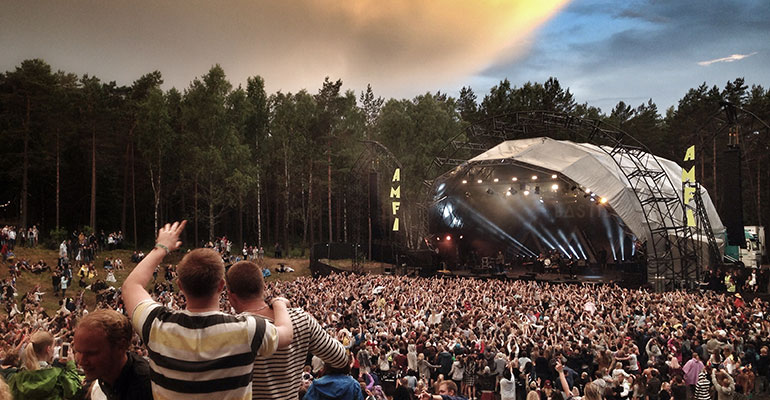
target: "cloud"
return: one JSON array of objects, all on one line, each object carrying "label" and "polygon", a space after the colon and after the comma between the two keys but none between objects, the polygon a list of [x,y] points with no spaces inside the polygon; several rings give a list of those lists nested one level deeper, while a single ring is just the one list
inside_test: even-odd
[{"label": "cloud", "polygon": [[[766,66],[770,59],[770,47],[768,43],[770,11],[766,0],[702,0],[698,2],[647,0],[632,0],[622,4],[609,0],[583,0],[572,3],[540,29],[534,39],[535,44],[525,57],[513,63],[498,63],[485,70],[483,83],[473,87],[477,93],[483,93],[493,84],[486,84],[495,77],[508,77],[515,86],[530,81],[544,82],[550,76],[557,77],[563,87],[569,87],[579,102],[586,101],[607,111],[614,106],[612,99],[652,98],[662,110],[676,103],[689,89],[702,83],[719,84],[743,76],[749,82],[766,85],[770,76]],[[756,55],[739,63],[723,64],[725,68],[701,68],[692,61],[709,60],[714,54],[723,55],[735,53],[736,45],[756,51]]]},{"label": "cloud", "polygon": [[510,58],[522,52],[527,38],[570,0],[357,0],[353,1],[319,0],[274,1],[270,0],[233,0],[228,2],[197,0],[106,2],[90,0],[24,2],[14,0],[0,18],[0,49],[5,56],[0,67],[11,69],[26,57],[41,57],[57,68],[80,73],[89,73],[127,85],[142,74],[159,69],[169,85],[184,89],[194,77],[204,74],[213,64],[220,63],[234,84],[243,83],[249,75],[264,76],[268,91],[294,91],[318,88],[325,76],[342,79],[346,86],[361,90],[370,82],[380,95],[405,97],[455,84],[503,57]]},{"label": "cloud", "polygon": [[703,66],[707,66],[715,63],[730,62],[741,60],[745,58],[750,57],[758,53],[757,52],[753,52],[748,54],[734,54],[727,57],[721,58],[705,61],[701,61],[696,64]]}]

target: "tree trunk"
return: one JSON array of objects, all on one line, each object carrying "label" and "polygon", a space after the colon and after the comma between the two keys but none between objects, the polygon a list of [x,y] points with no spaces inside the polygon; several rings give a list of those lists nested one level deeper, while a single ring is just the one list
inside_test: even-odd
[{"label": "tree trunk", "polygon": [[21,229],[26,231],[28,220],[28,189],[29,181],[28,177],[29,169],[29,153],[30,125],[31,104],[29,94],[26,97],[26,116],[24,124],[23,157],[23,173],[22,182],[21,205]]},{"label": "tree trunk", "polygon": [[328,164],[327,168],[328,174],[328,186],[327,190],[328,200],[328,221],[329,239],[329,243],[333,242],[333,238],[332,233],[333,233],[332,226],[332,196],[331,189],[332,191],[331,180],[331,136],[327,141],[328,145],[327,154],[327,160]]},{"label": "tree trunk", "polygon": [[[257,191],[256,195],[257,201],[257,211],[256,209],[257,217],[257,244],[258,248],[262,246],[262,231],[261,212],[262,214],[261,207],[261,191],[260,174],[258,168],[257,177]],[[257,167],[259,168],[259,164]]]},{"label": "tree trunk", "polygon": [[367,203],[368,207],[367,209],[368,231],[368,258],[371,262],[372,246],[372,225],[371,210],[372,206],[371,201],[371,193],[372,189],[371,184],[371,179],[367,178]]},{"label": "tree trunk", "polygon": [[344,242],[348,242],[348,226],[347,205],[347,201],[346,191],[343,197],[343,230],[344,234],[343,239]]},{"label": "tree trunk", "polygon": [[129,169],[130,159],[130,143],[128,143],[126,147],[125,161],[124,166],[124,175],[123,196],[121,218],[121,232],[127,232],[126,226],[127,216],[128,192]]},{"label": "tree trunk", "polygon": [[308,185],[309,189],[308,198],[308,210],[309,232],[310,244],[312,247],[312,243],[315,239],[315,224],[313,212],[314,207],[313,198],[313,164],[312,159],[308,159]]},{"label": "tree trunk", "polygon": [[162,152],[158,151],[158,170],[157,183],[151,163],[149,167],[151,182],[154,198],[154,228],[153,232],[159,232],[159,211],[161,184],[161,153]]},{"label": "tree trunk", "polygon": [[55,224],[57,231],[60,226],[60,128],[57,127],[56,134],[56,187],[55,191],[56,197],[56,219]]},{"label": "tree trunk", "polygon": [[301,247],[304,249],[307,245],[307,237],[309,221],[308,222],[309,210],[309,204],[306,198],[305,193],[305,183],[300,177],[300,181],[302,182],[302,191],[301,195],[302,207],[302,219],[303,223]]},{"label": "tree trunk", "polygon": [[[130,160],[131,168],[131,172],[132,200],[133,226],[134,248],[137,249],[138,247],[138,233],[137,228],[136,205],[136,196],[135,173],[135,163],[134,148],[133,143],[130,143],[130,147],[131,155]],[[153,235],[153,240],[155,239],[155,235],[157,235],[157,230]]]},{"label": "tree trunk", "polygon": [[[265,230],[267,236],[265,240],[269,246],[270,240],[273,237],[269,235],[271,225],[271,217],[273,217],[271,206],[272,205],[271,200],[271,196],[266,196],[265,201],[265,219],[266,217],[265,225],[266,229]],[[270,191],[266,189],[267,193],[270,193]]]},{"label": "tree trunk", "polygon": [[214,203],[212,198],[213,194],[213,179],[209,178],[209,197],[208,208],[209,230],[209,240],[214,241]]},{"label": "tree trunk", "polygon": [[338,242],[342,241],[342,220],[341,215],[342,217],[342,212],[341,197],[338,195],[336,198],[336,213],[335,218],[336,224],[335,222],[336,232],[336,238]]},{"label": "tree trunk", "polygon": [[288,165],[288,145],[284,140],[284,165],[285,183],[284,200],[285,206],[283,218],[284,225],[283,228],[283,249],[287,255],[289,251],[288,240],[289,210],[289,191],[290,179]]},{"label": "tree trunk", "polygon": [[239,194],[238,202],[239,200],[238,217],[238,228],[239,232],[238,235],[239,242],[242,246],[244,242],[243,237],[243,207],[244,209],[243,202],[243,196]]},{"label": "tree trunk", "polygon": [[198,219],[198,179],[196,174],[194,181],[194,212],[193,218],[194,222],[194,233],[195,243],[194,247],[199,246],[199,242]]},{"label": "tree trunk", "polygon": [[96,184],[97,186],[96,177],[96,167],[95,134],[95,125],[92,121],[92,149],[91,186],[91,195],[90,214],[90,218],[89,222],[93,232],[97,232],[96,221]]}]

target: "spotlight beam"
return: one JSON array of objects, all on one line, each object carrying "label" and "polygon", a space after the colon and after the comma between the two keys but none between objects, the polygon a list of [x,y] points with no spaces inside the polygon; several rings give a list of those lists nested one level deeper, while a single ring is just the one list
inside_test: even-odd
[{"label": "spotlight beam", "polygon": [[532,255],[537,255],[529,249],[523,244],[511,236],[490,220],[479,213],[473,208],[466,204],[463,200],[458,200],[458,205],[462,205],[468,211],[471,218],[481,222],[483,227],[484,227],[490,232],[514,244]]}]

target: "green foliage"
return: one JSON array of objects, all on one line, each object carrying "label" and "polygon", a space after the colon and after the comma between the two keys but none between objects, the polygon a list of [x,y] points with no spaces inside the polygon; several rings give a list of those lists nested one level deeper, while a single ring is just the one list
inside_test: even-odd
[{"label": "green foliage", "polygon": [[66,240],[68,236],[68,232],[63,228],[59,227],[59,228],[50,229],[49,233],[48,238],[44,238],[43,242],[45,247],[51,249],[57,249],[59,245],[62,241]]},{"label": "green foliage", "polygon": [[[50,232],[52,246],[74,228],[85,224],[107,232],[122,230],[126,241],[149,242],[155,234],[153,224],[180,219],[190,219],[186,242],[190,244],[196,231],[203,229],[200,239],[227,234],[231,239],[242,226],[244,241],[255,244],[258,231],[264,245],[281,242],[287,254],[302,254],[311,243],[327,239],[331,222],[332,240],[361,240],[369,228],[354,208],[366,203],[367,193],[354,182],[370,170],[384,171],[381,164],[359,165],[366,138],[383,143],[401,164],[403,209],[408,218],[415,218],[423,181],[435,178],[429,166],[452,139],[462,141],[466,127],[494,116],[520,111],[544,110],[604,121],[631,134],[658,155],[677,160],[686,146],[697,144],[699,180],[713,193],[718,183],[712,170],[726,144],[726,135],[713,131],[713,115],[719,115],[721,100],[737,104],[766,121],[770,120],[770,95],[766,89],[737,78],[720,87],[703,84],[688,91],[663,117],[652,99],[636,106],[621,100],[608,114],[587,103],[577,104],[572,92],[555,78],[515,85],[505,78],[486,93],[475,93],[470,86],[462,87],[456,99],[443,93],[428,93],[409,99],[384,99],[376,95],[370,84],[358,94],[346,88],[341,80],[326,78],[316,94],[307,91],[266,93],[264,79],[258,75],[248,78],[244,87],[234,87],[218,64],[184,88],[164,90],[162,72],[154,71],[141,76],[128,87],[87,75],[79,76],[54,69],[42,60],[24,60],[19,66],[0,75],[0,198],[11,201],[1,217],[21,226],[23,181],[28,180],[26,221]],[[751,172],[746,180],[747,222],[770,226],[767,198],[769,134],[761,125],[741,124],[744,153]],[[90,219],[92,145],[95,149],[96,173],[95,222]],[[54,231],[58,214],[60,229]],[[60,189],[58,208],[56,188]]]}]

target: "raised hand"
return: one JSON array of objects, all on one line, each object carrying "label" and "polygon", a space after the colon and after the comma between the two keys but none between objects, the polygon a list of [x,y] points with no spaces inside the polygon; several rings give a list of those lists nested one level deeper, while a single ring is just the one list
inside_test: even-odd
[{"label": "raised hand", "polygon": [[179,239],[181,233],[186,225],[187,221],[184,220],[180,222],[175,222],[172,224],[167,224],[159,230],[156,242],[160,247],[165,248],[169,252],[176,250],[183,244]]}]

